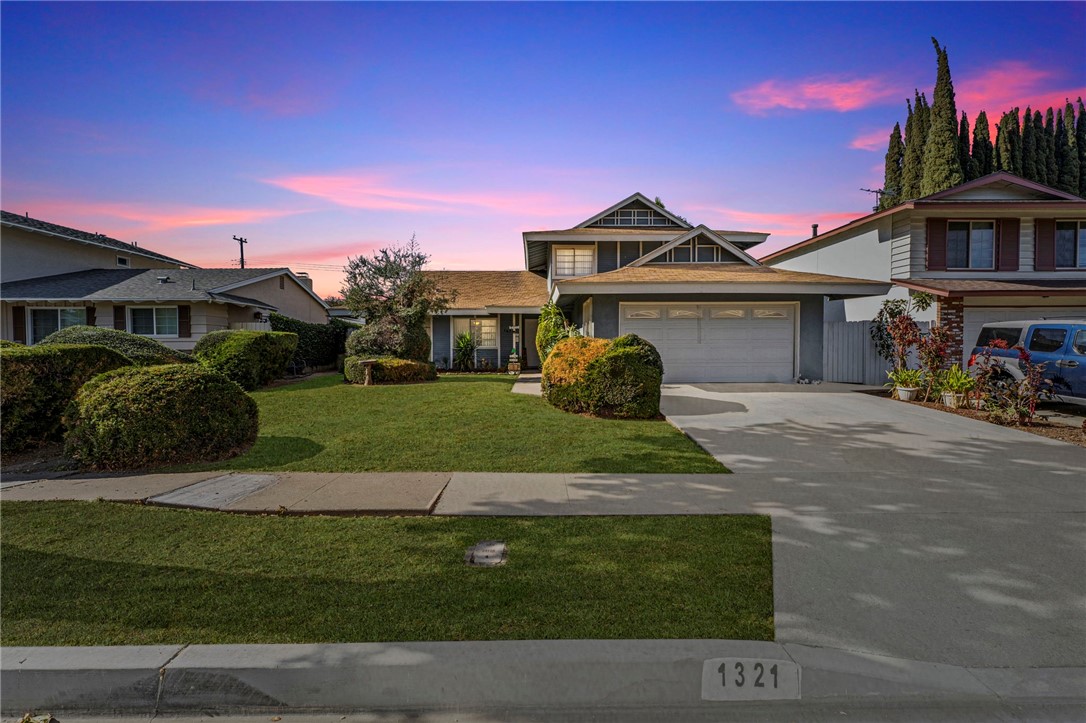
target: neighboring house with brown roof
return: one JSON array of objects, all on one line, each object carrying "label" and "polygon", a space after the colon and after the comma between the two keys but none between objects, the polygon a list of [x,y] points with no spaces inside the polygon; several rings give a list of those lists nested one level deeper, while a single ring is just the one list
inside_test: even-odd
[{"label": "neighboring house with brown roof", "polygon": [[320,323],[327,322],[327,306],[313,291],[309,277],[299,276],[286,268],[243,269],[237,268],[204,269],[119,240],[13,214],[3,211],[0,257],[3,279],[0,285],[0,334],[1,338],[34,344],[60,328],[83,324],[110,327],[152,337],[177,350],[191,350],[200,337],[211,331],[232,328],[267,328],[267,314],[273,311],[305,321]]},{"label": "neighboring house with brown roof", "polygon": [[745,231],[724,231],[695,226],[637,193],[569,229],[523,233],[526,271],[498,272],[438,272],[442,287],[459,291],[458,300],[447,314],[432,317],[431,329],[435,363],[452,358],[453,337],[460,331],[470,331],[480,343],[484,357],[503,367],[512,348],[524,349],[528,368],[538,364],[533,345],[539,309],[547,300],[553,300],[589,335],[608,338],[634,332],[652,342],[662,354],[666,382],[741,381],[790,382],[800,377],[821,379],[824,298],[842,299],[885,294],[891,286],[885,282],[765,268],[746,251],[764,241],[769,234]]},{"label": "neighboring house with brown roof", "polygon": [[766,256],[760,260],[776,269],[840,274],[894,282],[895,288],[887,296],[827,302],[827,320],[852,321],[872,319],[884,298],[906,298],[912,290],[930,292],[938,298],[936,307],[916,318],[945,324],[955,334],[963,359],[968,357],[983,324],[991,322],[1051,318],[1086,317],[1086,200],[1003,171],[973,181],[869,215]]}]

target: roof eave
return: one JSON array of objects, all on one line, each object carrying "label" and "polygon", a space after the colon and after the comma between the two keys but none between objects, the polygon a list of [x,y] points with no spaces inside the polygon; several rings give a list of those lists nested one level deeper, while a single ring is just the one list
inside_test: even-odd
[{"label": "roof eave", "polygon": [[568,294],[613,294],[638,295],[680,293],[685,294],[749,294],[792,295],[801,294],[833,296],[837,298],[850,298],[885,295],[891,289],[891,282],[865,283],[802,282],[736,282],[730,281],[708,282],[599,282],[579,283],[575,281],[560,282],[555,285],[555,295]]}]

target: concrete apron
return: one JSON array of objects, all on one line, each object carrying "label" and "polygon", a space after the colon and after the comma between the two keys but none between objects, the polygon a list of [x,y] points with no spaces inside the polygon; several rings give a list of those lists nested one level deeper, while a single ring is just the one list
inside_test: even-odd
[{"label": "concrete apron", "polygon": [[[3,714],[16,716],[28,711],[135,715],[244,712],[488,710],[606,708],[612,710],[654,708],[726,711],[739,704],[789,705],[880,701],[911,705],[942,703],[978,707],[1012,704],[1078,704],[1086,699],[1086,668],[967,668],[793,644],[716,640],[572,640],[291,645],[231,645],[5,648],[0,663]],[[722,658],[746,660],[746,687],[737,700],[725,700],[718,667]],[[755,661],[780,665],[782,678],[794,675],[794,686],[751,688]],[[728,689],[735,695],[737,678],[733,675]]]}]

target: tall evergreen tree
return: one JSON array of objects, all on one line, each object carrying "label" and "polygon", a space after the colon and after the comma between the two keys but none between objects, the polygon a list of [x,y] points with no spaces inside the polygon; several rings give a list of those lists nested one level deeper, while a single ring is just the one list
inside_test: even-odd
[{"label": "tall evergreen tree", "polygon": [[1019,125],[1018,108],[1003,114],[997,129],[996,156],[998,161],[996,170],[1004,170],[1018,175],[1022,175],[1022,166],[1021,131]]},{"label": "tall evergreen tree", "polygon": [[982,110],[978,115],[974,125],[970,169],[974,178],[993,173],[993,145],[990,138],[990,129],[986,113]]},{"label": "tall evergreen tree", "polygon": [[879,200],[879,209],[881,210],[898,205],[902,200],[902,170],[905,149],[901,134],[900,124],[896,123],[889,139],[887,151],[885,157],[883,192]]},{"label": "tall evergreen tree", "polygon": [[932,40],[937,56],[937,78],[931,108],[929,129],[923,155],[923,169],[921,181],[921,196],[926,196],[961,184],[965,179],[959,158],[958,139],[959,126],[953,85],[946,48],[941,46],[933,36]]},{"label": "tall evergreen tree", "polygon": [[1053,107],[1049,107],[1046,112],[1044,129],[1046,148],[1046,173],[1048,185],[1055,187],[1058,183],[1059,171],[1057,163],[1056,150],[1057,142]]},{"label": "tall evergreen tree", "polygon": [[971,174],[970,139],[969,135],[970,131],[967,114],[963,111],[961,117],[958,135],[958,156],[963,175],[963,180],[967,181],[972,180],[977,176]]},{"label": "tall evergreen tree", "polygon": [[1086,108],[1081,97],[1078,100],[1078,116],[1076,126],[1076,140],[1078,149],[1079,167],[1079,186],[1078,195],[1082,197],[1086,198]]},{"label": "tall evergreen tree", "polygon": [[1049,184],[1047,173],[1047,139],[1045,133],[1043,117],[1040,110],[1035,110],[1033,114],[1031,121],[1033,136],[1036,149],[1035,166],[1036,166],[1037,182],[1044,184]]},{"label": "tall evergreen tree", "polygon": [[1022,130],[1022,174],[1024,178],[1033,181],[1038,181],[1036,149],[1036,141],[1032,119],[1033,115],[1031,107],[1027,107],[1023,117]]},{"label": "tall evergreen tree", "polygon": [[920,181],[922,170],[922,155],[925,135],[922,126],[922,100],[919,92],[914,90],[914,102],[911,106],[907,100],[908,113],[905,132],[901,190],[901,200],[911,200],[920,196]]},{"label": "tall evergreen tree", "polygon": [[1080,172],[1075,123],[1075,113],[1073,105],[1068,101],[1061,114],[1057,118],[1058,145],[1057,160],[1059,167],[1059,175],[1056,187],[1067,192],[1078,195],[1079,189]]}]

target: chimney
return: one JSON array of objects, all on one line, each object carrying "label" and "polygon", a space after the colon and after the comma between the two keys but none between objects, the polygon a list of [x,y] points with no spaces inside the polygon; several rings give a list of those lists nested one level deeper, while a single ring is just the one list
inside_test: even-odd
[{"label": "chimney", "polygon": [[304,285],[311,291],[313,290],[313,280],[307,272],[296,272],[295,274],[298,278],[300,282]]},{"label": "chimney", "polygon": [[812,238],[817,236],[818,234],[818,224],[816,223],[811,225],[811,232]]}]

